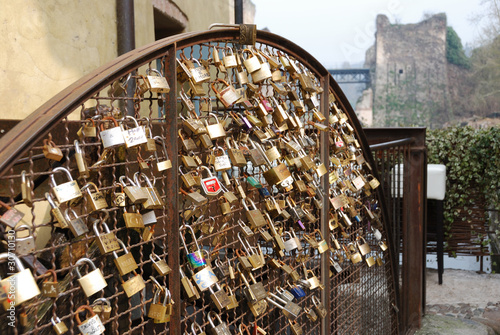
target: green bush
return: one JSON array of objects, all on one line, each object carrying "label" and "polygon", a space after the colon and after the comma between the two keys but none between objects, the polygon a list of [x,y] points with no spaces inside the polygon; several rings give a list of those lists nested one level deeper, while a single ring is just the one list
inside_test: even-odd
[{"label": "green bush", "polygon": [[465,55],[461,40],[460,38],[452,27],[447,27],[446,46],[446,56],[449,63],[462,67],[469,69],[470,67],[470,62],[469,58]]}]

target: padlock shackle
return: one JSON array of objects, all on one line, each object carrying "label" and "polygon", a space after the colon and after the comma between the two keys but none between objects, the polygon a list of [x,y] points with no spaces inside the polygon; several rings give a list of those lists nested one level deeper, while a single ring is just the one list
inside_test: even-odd
[{"label": "padlock shackle", "polygon": [[98,211],[93,212],[96,213],[101,212],[105,213],[105,217],[101,219],[99,216],[99,221],[96,220],[93,224],[93,230],[96,235],[96,237],[100,235],[99,231],[97,227],[98,224],[102,224],[104,228],[104,232],[106,233],[110,233],[111,232],[108,226],[105,221],[106,221],[107,218],[109,218],[109,213],[108,211],[100,210]]},{"label": "padlock shackle", "polygon": [[47,277],[48,278],[44,279],[44,282],[47,282],[51,276],[53,280],[53,282],[57,283],[57,275],[54,269],[48,269],[43,275],[39,276],[39,278],[43,278]]},{"label": "padlock shackle", "polygon": [[[164,138],[160,136],[156,136],[152,138],[156,141],[158,141],[157,140],[161,142],[163,148],[163,152],[167,160],[169,159]],[[158,159],[156,151],[155,150],[155,155],[157,159]]]},{"label": "padlock shackle", "polygon": [[[125,124],[127,119],[131,119],[134,123],[137,129],[138,126],[139,128],[139,124],[137,120],[132,116],[127,115],[125,116],[118,121],[122,124],[123,127],[124,122]],[[128,126],[127,127],[128,129]]]},{"label": "padlock shackle", "polygon": [[17,237],[17,233],[20,231],[27,229],[29,230],[29,236],[33,236],[33,231],[32,227],[26,224],[23,224],[19,226],[14,229]]},{"label": "padlock shackle", "polygon": [[189,229],[191,233],[192,238],[194,241],[196,246],[196,250],[198,251],[200,250],[196,236],[193,229],[190,225],[184,224],[179,228],[179,234],[181,238],[181,241],[183,245],[186,252],[186,255],[189,255],[190,253],[188,249],[184,238],[184,233],[183,235],[182,230],[187,229]]},{"label": "padlock shackle", "polygon": [[153,72],[157,74],[158,76],[163,77],[160,71],[156,69],[150,68],[149,68],[145,71],[147,76],[148,75],[149,75],[150,72]]},{"label": "padlock shackle", "polygon": [[[118,243],[122,246],[121,247],[125,254],[128,254],[129,253],[127,249],[125,244],[124,243],[121,239],[117,238]],[[116,251],[112,251],[112,253],[115,259],[118,259],[118,256]]]},{"label": "padlock shackle", "polygon": [[93,302],[90,306],[92,307],[98,305],[102,305],[106,304],[109,307],[111,307],[111,303],[109,299],[101,297],[102,298],[98,298],[95,300]]},{"label": "padlock shackle", "polygon": [[138,171],[134,173],[134,180],[137,185],[137,186],[141,186],[140,179],[138,178],[142,178],[143,182],[144,180],[148,186],[148,187],[152,188],[154,187],[147,175],[143,172]]},{"label": "padlock shackle", "polygon": [[[200,325],[195,322],[197,321],[193,321],[193,323],[191,325],[191,331],[193,335],[197,335],[203,333],[203,330]],[[198,329],[199,333],[197,333],[197,331]],[[195,326],[197,329],[197,330],[196,331]]]},{"label": "padlock shackle", "polygon": [[24,270],[26,270],[25,269],[19,257],[13,253],[11,252],[6,252],[4,253],[0,253],[0,260],[4,260],[2,259],[8,260],[10,261],[11,259],[10,258],[14,259],[15,264],[19,271],[20,272]]},{"label": "padlock shackle", "polygon": [[123,175],[119,177],[119,181],[120,183],[123,187],[127,187],[126,182],[125,184],[125,179],[127,179],[131,186],[139,186],[137,185],[136,185],[132,179],[127,176]]},{"label": "padlock shackle", "polygon": [[75,153],[79,153],[82,154],[82,151],[79,144],[79,141],[75,139],[74,141]]},{"label": "padlock shackle", "polygon": [[89,188],[93,187],[97,193],[99,190],[96,184],[92,182],[89,182],[82,186],[81,191],[87,191],[87,192],[90,196],[91,192]]},{"label": "padlock shackle", "polygon": [[77,322],[77,324],[79,327],[82,323],[79,316],[79,313],[85,311],[83,310],[87,310],[90,314],[90,317],[92,317],[96,315],[92,308],[88,305],[83,305],[79,307],[78,308],[75,312],[75,318]]},{"label": "padlock shackle", "polygon": [[82,264],[85,263],[89,264],[92,270],[93,271],[97,269],[94,263],[88,258],[82,257],[84,258],[81,258],[76,262],[74,266],[74,270],[79,278],[82,278],[81,274],[78,267]]},{"label": "padlock shackle", "polygon": [[63,167],[57,167],[52,170],[50,176],[49,174],[49,179],[53,187],[57,186],[57,185],[55,181],[54,174],[59,171],[66,174],[67,176],[69,181],[73,181],[70,171]]},{"label": "padlock shackle", "polygon": [[[49,192],[45,192],[45,197],[46,199],[49,203],[52,208],[57,208],[56,204],[55,204],[54,200]],[[5,208],[10,209],[10,206],[7,205],[2,202],[0,202],[1,205],[7,207]]]},{"label": "padlock shackle", "polygon": [[218,314],[217,314],[213,311],[209,311],[207,315],[208,317],[209,322],[212,327],[215,328],[213,321],[214,316],[216,317],[220,324],[222,324],[222,320]]},{"label": "padlock shackle", "polygon": [[[266,300],[277,307],[281,309],[284,309],[287,303],[286,300],[282,299],[273,293],[269,292],[267,298],[266,296]],[[270,298],[273,298],[277,300],[281,303],[284,305],[280,305],[279,303],[272,299]]]},{"label": "padlock shackle", "polygon": [[250,246],[248,244],[248,247],[242,238],[241,233],[242,232],[238,232],[237,235],[237,237],[247,254],[249,255],[251,254],[249,250]]}]

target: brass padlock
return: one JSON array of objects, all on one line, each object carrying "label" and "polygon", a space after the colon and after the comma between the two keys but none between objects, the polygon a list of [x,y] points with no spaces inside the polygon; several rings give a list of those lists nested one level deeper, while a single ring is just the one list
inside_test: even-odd
[{"label": "brass padlock", "polygon": [[45,192],[45,197],[51,207],[51,213],[53,217],[54,218],[55,218],[57,222],[53,224],[56,227],[60,227],[58,228],[64,229],[68,228],[69,223],[68,219],[64,216],[60,208],[54,201],[52,197],[49,192]]},{"label": "brass padlock", "polygon": [[347,248],[344,244],[343,247],[343,248],[347,257],[348,258],[350,259],[353,264],[354,264],[358,263],[362,261],[362,257],[360,253],[359,252],[355,250],[354,252],[349,251],[349,247],[354,245],[351,243],[350,242]]},{"label": "brass padlock", "polygon": [[98,299],[94,300],[90,307],[92,308],[94,312],[98,315],[100,319],[104,322],[108,321],[110,318],[112,309],[110,300],[106,298],[96,298]]},{"label": "brass padlock", "polygon": [[[81,191],[86,191],[86,198],[88,203],[90,203],[90,207],[92,208],[92,211],[95,211],[107,208],[108,206],[106,199],[104,195],[93,182],[88,182],[88,183],[84,185],[81,189]],[[91,192],[91,188],[92,188],[96,191],[95,192]]]},{"label": "brass padlock", "polygon": [[129,280],[124,281],[122,277],[120,275],[120,281],[124,290],[126,294],[129,298],[145,289],[145,283],[141,275],[137,274],[136,270],[132,271],[132,276]]},{"label": "brass padlock", "polygon": [[90,176],[90,172],[89,172],[84,152],[82,150],[80,147],[79,142],[78,140],[74,140],[75,152],[74,156],[76,161],[78,170],[81,177],[89,178]]},{"label": "brass padlock", "polygon": [[[86,296],[89,297],[105,288],[107,284],[100,270],[96,268],[94,264],[90,259],[86,258],[81,258],[75,263],[74,270],[78,278],[78,282],[82,288]],[[79,270],[79,266],[84,263],[89,264],[91,268],[90,272],[83,276],[81,274]]]},{"label": "brass padlock", "polygon": [[135,270],[139,267],[138,266],[132,254],[128,252],[128,251],[124,243],[119,239],[117,239],[119,244],[120,244],[122,249],[125,253],[119,257],[116,251],[112,252],[113,256],[113,260],[120,274],[120,276],[122,276]]},{"label": "brass padlock", "polygon": [[155,292],[153,296],[153,299],[148,311],[148,317],[153,319],[160,320],[164,318],[167,312],[167,303],[170,292],[167,290],[164,294],[164,298],[163,303],[160,303],[161,294],[163,291],[164,287],[156,287],[155,285],[156,289]]},{"label": "brass padlock", "polygon": [[68,329],[65,323],[59,319],[60,318],[56,316],[55,318],[53,317],[51,318],[51,322],[53,326],[53,329],[57,335],[61,335],[66,333],[67,331],[68,333]]},{"label": "brass padlock", "polygon": [[257,56],[260,60],[260,68],[257,70],[251,73],[252,81],[253,83],[258,84],[272,77],[271,67],[270,65],[263,56],[259,53],[258,52]]},{"label": "brass padlock", "polygon": [[[132,204],[138,204],[142,203],[148,199],[148,195],[146,190],[139,186],[134,183],[134,181],[128,177],[124,176],[120,176],[119,181],[122,186],[125,193],[130,200]],[[125,178],[129,182],[130,186],[126,186]]]},{"label": "brass padlock", "polygon": [[150,180],[145,173],[136,172],[134,175],[134,180],[136,185],[140,186],[140,178],[146,182],[147,186],[142,188],[144,188],[148,196],[148,199],[142,203],[143,209],[164,209],[165,204],[157,188],[153,186]]},{"label": "brass padlock", "polygon": [[261,227],[266,226],[266,221],[261,211],[257,209],[257,208],[254,202],[250,199],[247,200],[251,203],[252,208],[251,211],[247,205],[247,204],[245,199],[241,199],[241,202],[245,210],[245,214],[248,221],[252,229],[257,229]]},{"label": "brass padlock", "polygon": [[[57,275],[55,271],[51,269],[49,269],[45,274],[39,277],[39,278],[44,277],[48,277],[43,281],[42,286],[42,294],[47,297],[54,298],[58,297],[59,291],[57,277]],[[52,280],[50,281],[50,277],[52,277]]]},{"label": "brass padlock", "polygon": [[[52,189],[51,189],[60,204],[64,203],[68,201],[81,198],[82,194],[77,182],[72,177],[70,173],[66,168],[61,167],[57,167],[53,169],[53,170],[49,178]],[[68,182],[63,183],[59,185],[56,184],[54,177],[55,172],[60,172],[65,173],[68,178]]]},{"label": "brass padlock", "polygon": [[[233,165],[239,167],[244,167],[247,165],[247,161],[243,153],[238,147],[236,143],[232,137],[226,137],[225,140],[229,157]],[[230,142],[232,139],[234,146],[231,146]]]},{"label": "brass padlock", "polygon": [[[214,140],[225,137],[226,133],[224,129],[223,124],[219,123],[218,119],[216,115],[212,113],[208,113],[208,117],[205,121],[207,132],[211,139]],[[209,124],[208,121],[211,117],[215,118],[216,122],[215,124]]]},{"label": "brass padlock", "polygon": [[86,137],[96,137],[97,135],[97,129],[95,123],[95,121],[91,118],[87,118],[83,126],[78,130],[77,134],[79,138]]},{"label": "brass padlock", "polygon": [[[356,243],[356,245],[362,256],[364,256],[369,253],[370,253],[371,250],[369,245],[364,238],[365,237],[359,236],[358,237]],[[363,243],[361,244],[360,245],[359,240],[362,240]]]},{"label": "brass padlock", "polygon": [[18,223],[22,222],[25,215],[24,213],[20,211],[15,208],[8,205],[2,201],[0,201],[0,206],[6,209],[7,211],[3,213],[1,217],[0,218],[0,222],[12,228],[15,228],[18,224]]},{"label": "brass padlock", "polygon": [[[71,208],[67,208],[65,211],[64,216],[69,228],[75,237],[78,237],[83,235],[89,232],[89,230],[86,223],[84,222],[83,218],[79,217],[75,211]],[[71,218],[70,214],[72,214],[74,218]]]},{"label": "brass padlock", "polygon": [[184,289],[185,294],[188,301],[192,301],[196,300],[200,298],[200,295],[198,289],[194,286],[189,278],[185,275],[183,270],[181,269],[183,268],[179,268],[181,279],[181,283]]},{"label": "brass padlock", "polygon": [[[91,307],[87,305],[83,305],[78,308],[75,312],[75,317],[79,331],[84,335],[99,335],[105,333],[105,328],[102,322],[97,314],[93,311]],[[83,321],[81,321],[79,313],[86,310],[90,315],[90,317]]]},{"label": "brass padlock", "polygon": [[248,54],[249,54],[249,56],[243,60],[243,64],[248,72],[249,73],[251,74],[261,68],[261,64],[259,60],[253,51],[249,49],[244,49],[242,53],[243,55]]},{"label": "brass padlock", "polygon": [[[223,104],[226,108],[228,108],[232,105],[239,100],[240,97],[233,86],[226,82],[225,80],[218,78],[211,85],[212,89],[215,93],[217,97]],[[216,84],[219,82],[222,83],[226,86],[222,90],[218,91],[216,88]]]},{"label": "brass padlock", "polygon": [[9,307],[12,306],[17,306],[30,299],[37,296],[41,293],[37,284],[30,270],[29,269],[25,269],[20,259],[12,252],[0,253],[0,260],[8,260],[10,269],[9,273],[14,273],[14,266],[10,264],[12,261],[19,272],[13,274],[0,281],[0,286],[9,297],[4,301],[6,302],[10,301]]},{"label": "brass padlock", "polygon": [[164,276],[169,274],[172,270],[165,261],[166,260],[161,259],[157,254],[151,253],[149,257],[152,263],[153,267],[158,273],[160,276]]},{"label": "brass padlock", "polygon": [[[166,79],[158,70],[154,69],[146,69],[146,78],[147,88],[152,92],[158,93],[159,94],[168,93],[170,92],[170,88],[168,83]],[[152,71],[155,75],[149,75]]]},{"label": "brass padlock", "polygon": [[44,139],[43,142],[43,153],[46,158],[57,161],[60,161],[64,156],[60,148],[57,147],[55,143],[51,140],[51,136],[49,134],[49,139]]},{"label": "brass padlock", "polygon": [[155,136],[154,139],[156,141],[160,141],[162,144],[164,159],[161,161],[159,160],[157,152],[155,150],[155,155],[157,163],[156,164],[158,172],[161,172],[171,168],[172,167],[172,163],[168,156],[168,155],[165,143],[164,138],[160,136]]},{"label": "brass padlock", "polygon": [[[97,219],[93,224],[93,230],[96,237],[96,241],[100,251],[103,255],[120,249],[121,248],[117,238],[114,233],[109,230],[109,228],[105,222],[108,217],[109,217],[109,213],[105,211],[105,217]],[[99,232],[98,225],[102,226],[104,229],[104,233],[102,234]]]}]

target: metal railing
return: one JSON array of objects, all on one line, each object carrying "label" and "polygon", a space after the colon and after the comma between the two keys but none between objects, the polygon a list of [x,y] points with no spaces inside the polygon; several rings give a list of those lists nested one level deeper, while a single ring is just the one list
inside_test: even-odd
[{"label": "metal railing", "polygon": [[394,273],[400,286],[400,329],[404,332],[420,328],[421,318],[425,310],[426,231],[426,188],[427,160],[425,144],[425,128],[366,128],[365,133],[373,155],[376,166],[379,172],[392,230],[393,243],[396,254],[401,256]]}]

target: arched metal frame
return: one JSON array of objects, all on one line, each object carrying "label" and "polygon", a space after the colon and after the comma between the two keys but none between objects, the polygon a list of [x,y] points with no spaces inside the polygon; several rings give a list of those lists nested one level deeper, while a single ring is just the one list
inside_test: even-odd
[{"label": "arched metal frame", "polygon": [[[233,29],[217,29],[208,31],[182,34],[170,37],[134,50],[101,67],[82,78],[49,100],[0,139],[0,176],[6,176],[16,162],[72,112],[77,111],[86,101],[121,77],[159,58],[164,57],[165,72],[172,89],[166,96],[166,109],[175,111],[177,105],[176,90],[176,66],[175,57],[178,50],[203,43],[214,42],[238,42],[239,28]],[[324,67],[306,51],[292,42],[269,32],[257,31],[257,43],[261,43],[277,49],[297,59],[318,77],[325,92],[333,91],[340,109],[345,111],[359,141],[366,159],[371,165],[375,166],[361,126],[341,89]],[[398,257],[394,253],[390,234],[391,230],[386,227],[387,239],[389,246],[389,254],[387,258],[391,263],[387,271],[390,286],[388,299],[393,305],[398,299],[398,288],[392,277]],[[321,271],[325,289],[322,294],[322,301],[329,307],[334,294],[328,275],[328,271]],[[178,151],[176,130],[164,133],[169,157],[175,157]],[[328,134],[322,131],[320,152],[321,162],[328,162],[330,153]],[[325,197],[321,220],[321,229],[324,235],[328,233],[329,209],[329,197]],[[322,324],[321,334],[330,334],[337,321],[334,315],[327,315]],[[169,333],[180,334],[180,310],[172,316]],[[388,225],[381,187],[377,189],[377,197],[382,209],[384,225]],[[168,189],[176,194],[178,189],[177,175],[166,179]],[[177,201],[173,201],[171,206],[166,209],[168,217],[174,218],[178,212]],[[169,246],[179,249],[179,242],[177,234],[171,234],[167,237]],[[178,273],[171,273],[170,282],[174,288],[179,288],[180,277]],[[164,119],[168,128],[177,129],[177,117]],[[169,255],[169,264],[174,268],[179,265],[179,255]],[[324,269],[329,269],[329,259],[323,255],[320,266]],[[321,111],[329,111],[328,98],[321,100]],[[321,181],[322,188],[326,190],[330,187],[327,174]],[[382,315],[392,319],[391,323],[397,325],[397,315],[393,310],[390,315]],[[180,292],[173,289],[172,294],[173,300],[180,301]],[[177,163],[173,161],[173,168],[177,169]],[[178,224],[178,220],[173,219],[174,223]],[[377,177],[376,171],[372,173]]]}]

